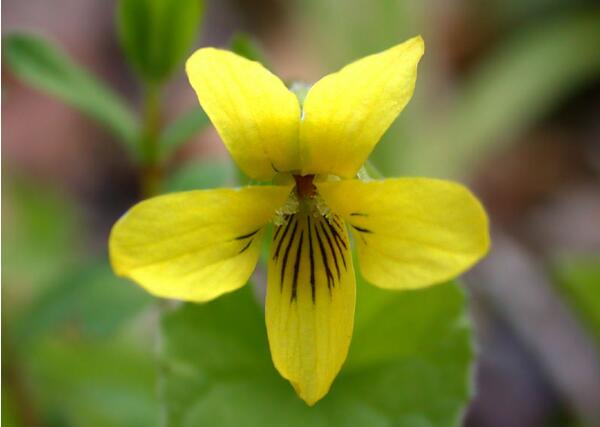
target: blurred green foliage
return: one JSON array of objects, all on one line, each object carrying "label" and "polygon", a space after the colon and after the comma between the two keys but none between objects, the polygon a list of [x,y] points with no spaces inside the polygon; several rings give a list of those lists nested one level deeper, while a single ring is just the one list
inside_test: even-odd
[{"label": "blurred green foliage", "polygon": [[198,107],[190,111],[177,119],[164,129],[159,138],[159,149],[161,159],[167,159],[175,153],[177,149],[187,142],[195,135],[210,124],[209,120],[206,114],[202,109]]},{"label": "blurred green foliage", "polygon": [[590,12],[580,11],[544,20],[506,39],[472,71],[458,93],[439,116],[432,118],[423,118],[419,128],[406,142],[412,152],[402,157],[401,173],[459,177],[467,176],[478,165],[478,159],[486,158],[499,149],[515,136],[535,123],[568,95],[600,74],[600,57],[597,53],[597,48],[600,44],[600,10]]},{"label": "blurred green foliage", "polygon": [[169,426],[211,425],[218,426],[328,426],[412,426],[421,425],[458,426],[463,407],[471,394],[470,365],[473,354],[469,324],[465,315],[465,299],[462,291],[453,283],[423,291],[389,293],[362,282],[358,284],[356,326],[349,357],[328,395],[314,407],[308,407],[296,396],[291,386],[274,371],[269,353],[263,314],[249,287],[204,305],[186,304],[164,316],[162,324],[163,334],[161,365],[162,378],[161,397]]},{"label": "blurred green foliage", "polygon": [[163,193],[175,192],[235,186],[236,182],[236,171],[231,161],[216,158],[211,160],[197,161],[187,163],[174,172],[163,184]]},{"label": "blurred green foliage", "polygon": [[147,426],[154,423],[157,405],[154,392],[155,372],[150,341],[127,336],[137,315],[154,299],[127,281],[115,277],[104,257],[81,253],[81,221],[72,201],[52,189],[22,181],[13,181],[3,188],[3,244],[10,249],[2,254],[3,396],[2,425],[99,426]]},{"label": "blurred green foliage", "polygon": [[19,344],[24,345],[50,332],[63,329],[90,339],[109,336],[116,331],[124,322],[138,313],[153,301],[152,297],[135,285],[114,275],[106,258],[98,258],[74,268],[65,275],[60,276],[35,298],[26,314],[15,319],[14,331],[16,339],[25,341]]},{"label": "blurred green foliage", "polygon": [[200,0],[119,0],[117,12],[117,25],[119,37],[126,56],[139,76],[147,82],[156,83],[162,82],[172,74],[189,52],[198,32],[203,13],[204,2]]},{"label": "blurred green foliage", "polygon": [[66,54],[47,40],[39,36],[23,33],[4,36],[2,45],[4,57],[15,75],[26,83],[51,95],[71,106],[81,111],[107,128],[131,151],[135,151],[136,120],[134,115],[122,99],[104,84],[91,75],[91,73],[73,62]]},{"label": "blurred green foliage", "polygon": [[250,60],[259,62],[268,68],[269,66],[269,62],[264,51],[256,40],[244,33],[236,33],[232,38],[230,42],[230,49],[237,54]]},{"label": "blurred green foliage", "polygon": [[[76,260],[77,234],[81,232],[82,224],[71,201],[55,189],[41,186],[22,178],[12,177],[10,181],[4,180],[2,188],[2,244],[11,250],[2,251],[2,279],[8,283],[19,283],[19,288],[8,288],[3,285],[3,292],[11,292],[11,298],[19,299],[28,299],[35,288],[46,287],[48,278],[55,277],[71,267]],[[19,308],[12,304],[7,309],[12,310]]]},{"label": "blurred green foliage", "polygon": [[[23,33],[15,33],[3,37],[4,56],[15,75],[26,83],[51,95],[84,113],[109,129],[137,160],[142,158],[144,137],[141,133],[142,125],[124,101],[102,82],[93,77],[88,71],[76,64],[61,50],[40,36]],[[120,39],[125,53],[135,69],[146,83],[152,85],[152,92],[156,91],[182,62],[189,51],[199,29],[203,14],[203,2],[199,0],[174,1],[170,0],[123,0],[118,3],[118,24]],[[196,108],[167,126],[159,137],[159,158],[164,161],[196,133],[209,124],[208,119],[200,108]]]},{"label": "blurred green foliage", "polygon": [[150,343],[135,346],[126,338],[116,337],[110,340],[96,341],[85,341],[49,338],[37,341],[31,349],[35,354],[23,358],[24,367],[35,382],[32,388],[34,398],[43,409],[44,425],[62,426],[117,427],[147,427],[157,424],[158,410],[155,392],[156,384],[156,372],[152,351],[143,347]]},{"label": "blurred green foliage", "polygon": [[600,254],[595,256],[586,256],[570,257],[557,263],[554,269],[555,276],[560,288],[564,293],[592,335],[596,338],[598,345],[600,345]]}]

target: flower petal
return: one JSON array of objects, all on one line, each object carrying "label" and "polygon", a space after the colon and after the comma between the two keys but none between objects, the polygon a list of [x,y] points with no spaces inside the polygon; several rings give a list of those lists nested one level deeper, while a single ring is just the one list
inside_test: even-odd
[{"label": "flower petal", "polygon": [[338,217],[329,221],[323,217],[315,217],[301,213],[288,217],[286,224],[275,229],[269,264],[266,304],[266,319],[268,335],[273,362],[281,375],[290,381],[298,394],[307,404],[312,405],[326,394],[346,358],[352,334],[355,302],[355,278],[347,233]]},{"label": "flower petal", "polygon": [[196,51],[187,61],[186,70],[191,84],[196,92],[201,105],[213,123],[238,166],[250,177],[261,180],[267,180],[273,177],[276,172],[299,170],[298,129],[301,111],[297,97],[287,89],[282,81],[258,63],[241,57],[231,52],[212,48],[204,48]]},{"label": "flower petal", "polygon": [[462,185],[446,181],[420,178],[401,178],[367,182],[351,180],[318,184],[319,191],[332,210],[340,215],[349,223],[357,245],[361,272],[368,281],[380,287],[394,289],[418,288],[442,282],[459,275],[485,255],[489,247],[489,234],[487,217],[479,201]]},{"label": "flower petal", "polygon": [[365,161],[374,147],[388,128],[411,98],[414,88],[418,63],[424,51],[424,45],[421,37],[415,37],[386,51],[363,58],[320,80],[311,88],[303,104],[303,120],[300,126],[300,142],[303,174],[332,174],[348,178],[353,177]]},{"label": "flower petal", "polygon": [[156,197],[137,204],[115,224],[110,235],[109,246],[111,262],[114,270],[118,275],[130,278],[156,296],[193,301],[206,301],[243,286],[253,272],[259,255],[264,227],[289,194],[289,187],[262,186],[236,189],[203,190],[177,193]]}]

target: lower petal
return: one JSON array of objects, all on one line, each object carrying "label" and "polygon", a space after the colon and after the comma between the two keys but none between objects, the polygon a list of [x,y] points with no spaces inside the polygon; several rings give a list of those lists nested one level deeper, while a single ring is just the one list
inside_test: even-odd
[{"label": "lower petal", "polygon": [[351,180],[318,184],[319,192],[333,211],[341,215],[348,223],[355,237],[362,275],[371,283],[384,288],[397,289],[418,288],[446,281],[459,275],[485,255],[489,247],[489,234],[487,217],[479,201],[463,186],[452,182],[425,178],[400,178],[366,182]]},{"label": "lower petal", "polygon": [[280,374],[290,381],[299,396],[310,406],[321,399],[328,391],[346,358],[352,335],[355,303],[355,279],[347,232],[338,217],[328,218],[299,213],[286,218],[286,222],[275,230],[269,264],[266,304],[266,322],[272,359]]},{"label": "lower petal", "polygon": [[269,222],[278,208],[283,205],[289,193],[289,187],[261,186],[236,189],[203,190],[170,194],[146,200],[136,205],[115,224],[111,232],[109,243],[110,258],[113,268],[118,275],[130,278],[156,296],[192,301],[206,301],[243,286],[253,272],[259,256],[264,226]]}]

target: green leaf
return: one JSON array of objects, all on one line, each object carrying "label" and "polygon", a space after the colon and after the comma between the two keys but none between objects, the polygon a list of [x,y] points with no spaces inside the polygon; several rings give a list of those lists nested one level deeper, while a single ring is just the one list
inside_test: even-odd
[{"label": "green leaf", "polygon": [[232,38],[230,42],[230,48],[235,53],[250,60],[259,62],[265,66],[268,66],[268,62],[264,51],[259,43],[249,35],[244,33],[236,33]]},{"label": "green leaf", "polygon": [[200,27],[204,9],[202,0],[120,0],[118,4],[117,17],[117,24],[119,36],[122,47],[134,70],[146,81],[156,83],[162,82],[177,68],[188,53]]},{"label": "green leaf", "polygon": [[[9,387],[3,383],[2,386],[1,417],[0,419],[1,425],[5,427],[15,427],[20,426],[20,423],[16,420],[18,420],[17,413],[15,406],[13,394]],[[4,370],[5,379],[7,374]],[[4,365],[2,369],[5,369]]]},{"label": "green leaf", "polygon": [[53,188],[12,176],[2,181],[2,245],[10,249],[2,252],[2,297],[11,303],[2,307],[4,317],[11,320],[10,325],[14,325],[12,317],[27,309],[32,299],[48,289],[54,279],[73,266],[78,260],[78,251],[76,245],[76,237],[81,231],[81,223],[72,200],[59,193]]},{"label": "green leaf", "polygon": [[208,117],[202,109],[197,107],[175,120],[164,130],[159,139],[160,158],[165,159],[169,157],[192,137],[210,125]]},{"label": "green leaf", "polygon": [[132,318],[153,301],[152,297],[140,288],[127,280],[119,278],[114,274],[106,258],[89,262],[63,275],[34,301],[30,309],[14,323],[14,334],[17,342],[26,341],[30,342],[44,334],[62,329],[72,333],[75,329],[81,336],[92,337],[107,337],[127,320]]},{"label": "green leaf", "polygon": [[263,312],[254,300],[249,287],[204,305],[187,304],[163,317],[162,378],[162,403],[168,427],[203,425],[234,426],[327,426],[332,425],[355,426],[456,426],[470,395],[470,363],[472,359],[471,332],[466,320],[464,295],[456,285],[449,284],[422,291],[396,293],[388,292],[360,283],[358,289],[355,333],[347,362],[328,395],[314,407],[308,407],[297,397],[288,383],[279,376],[272,364],[268,349]]},{"label": "green leaf", "polygon": [[235,180],[235,172],[234,167],[230,161],[222,159],[215,159],[211,160],[206,159],[199,161],[193,161],[180,168],[171,176],[165,181],[162,192],[175,192],[224,187],[233,185]]},{"label": "green leaf", "polygon": [[581,257],[564,260],[558,264],[555,270],[556,277],[561,289],[565,294],[590,331],[595,337],[600,345],[600,255],[595,256]]},{"label": "green leaf", "polygon": [[24,365],[32,384],[31,390],[46,425],[102,427],[145,427],[157,425],[158,409],[155,394],[155,367],[152,351],[142,351],[134,346],[130,338],[126,341],[117,338],[108,342],[104,341],[99,343],[50,339],[39,341],[20,362]]},{"label": "green leaf", "polygon": [[104,126],[123,142],[130,151],[135,152],[137,125],[135,117],[121,98],[110,89],[84,69],[77,65],[63,52],[57,47],[37,35],[24,34],[13,34],[3,37],[3,47],[4,57],[15,76],[30,85],[55,97],[69,105],[81,111]]}]

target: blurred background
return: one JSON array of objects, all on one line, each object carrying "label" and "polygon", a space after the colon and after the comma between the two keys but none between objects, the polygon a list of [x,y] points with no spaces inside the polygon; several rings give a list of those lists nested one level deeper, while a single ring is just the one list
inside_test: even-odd
[{"label": "blurred background", "polygon": [[[575,0],[296,0],[207,0],[203,7],[192,9],[192,44],[182,47],[182,59],[196,47],[209,45],[229,48],[260,59],[285,80],[311,82],[353,60],[384,49],[419,33],[427,43],[413,99],[370,158],[386,176],[423,175],[464,181],[482,200],[491,218],[493,248],[487,259],[465,277],[478,342],[473,397],[462,423],[470,427],[600,426],[600,36],[600,8],[597,1]],[[96,0],[3,0],[2,11],[2,421],[12,426],[148,426],[159,417],[155,360],[159,305],[137,287],[112,276],[105,247],[112,223],[145,193],[232,185],[238,178],[221,143],[201,112],[179,62],[164,79],[154,111],[145,85],[136,77],[136,61],[130,68],[120,44],[116,2]],[[155,126],[175,124],[161,142],[162,152],[137,159],[131,155],[131,132],[138,132],[137,118],[155,114]],[[43,54],[11,35],[26,32],[41,36],[62,53]],[[90,104],[98,85],[112,88],[95,106]],[[151,191],[140,183],[150,175],[155,178]],[[48,69],[50,77],[36,76],[35,67]],[[90,82],[79,70],[86,69],[95,77]],[[69,66],[60,65],[57,56],[69,58]],[[79,94],[69,94],[67,88],[80,86]]]}]

